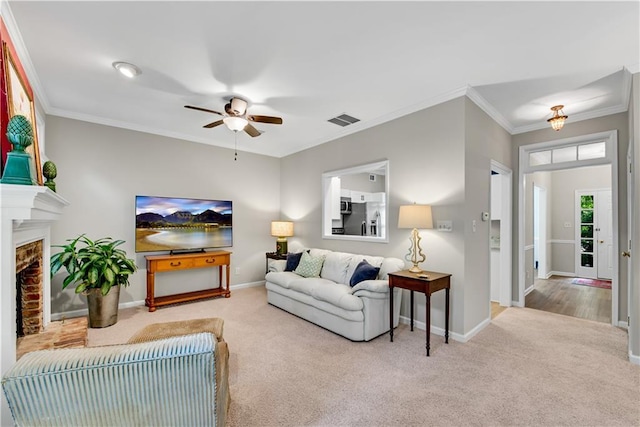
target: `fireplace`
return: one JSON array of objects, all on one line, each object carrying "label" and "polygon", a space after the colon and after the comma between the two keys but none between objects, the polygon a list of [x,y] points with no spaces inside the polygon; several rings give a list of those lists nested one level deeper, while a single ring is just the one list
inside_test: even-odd
[{"label": "fireplace", "polygon": [[[25,300],[25,309],[21,311],[25,333],[37,332],[48,325],[51,317],[51,293],[49,260],[51,251],[50,246],[51,224],[61,218],[63,208],[68,205],[67,201],[44,186],[32,186],[8,184],[0,184],[0,285],[0,375],[4,374],[16,361],[17,327],[18,308]],[[4,395],[0,392],[0,425],[12,425],[10,414]],[[22,295],[19,304],[16,298],[17,293],[18,279],[24,282],[21,286]],[[33,292],[39,286],[37,293]]]},{"label": "fireplace", "polygon": [[43,291],[43,240],[37,240],[37,241],[26,244],[16,248],[16,327],[17,337],[22,337],[26,335],[38,334],[44,329],[43,302],[44,298]]}]

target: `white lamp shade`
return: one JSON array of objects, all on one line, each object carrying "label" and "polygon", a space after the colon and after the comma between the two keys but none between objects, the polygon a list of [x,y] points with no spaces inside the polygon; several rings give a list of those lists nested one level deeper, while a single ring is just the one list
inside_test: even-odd
[{"label": "white lamp shade", "polygon": [[289,237],[293,236],[293,222],[285,221],[272,221],[271,226],[271,235],[275,237]]},{"label": "white lamp shade", "polygon": [[406,205],[400,206],[398,225],[398,228],[415,229],[433,229],[433,224],[431,206],[429,205],[420,205],[414,204],[412,205]]}]

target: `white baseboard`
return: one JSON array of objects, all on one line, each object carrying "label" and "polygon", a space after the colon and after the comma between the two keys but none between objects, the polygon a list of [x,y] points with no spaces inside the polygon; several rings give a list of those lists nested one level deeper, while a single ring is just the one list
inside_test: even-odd
[{"label": "white baseboard", "polygon": [[576,276],[575,272],[567,272],[555,271],[551,271],[549,276],[554,275],[568,277],[576,277]]},{"label": "white baseboard", "polygon": [[618,321],[617,326],[626,330],[628,330],[628,322],[624,321]]},{"label": "white baseboard", "polygon": [[635,365],[640,365],[640,356],[636,355],[633,355],[630,350],[629,353],[629,362]]},{"label": "white baseboard", "polygon": [[[74,310],[58,313],[51,313],[51,321],[58,321],[70,318],[82,317],[88,315],[88,308],[83,308],[85,309]],[[244,283],[230,286],[230,291],[253,287],[256,287],[264,285],[264,280],[261,281]],[[119,310],[133,307],[142,306],[146,305],[144,300],[139,300],[119,304]]]},{"label": "white baseboard", "polygon": [[[483,321],[470,331],[464,335],[450,331],[449,332],[449,337],[454,340],[463,343],[468,341],[483,329],[490,323],[490,319],[486,319]],[[435,335],[441,336],[445,336],[445,330],[442,328],[431,325],[431,333]],[[421,330],[426,331],[426,326],[425,322],[414,320],[414,327]],[[410,325],[410,318],[405,316],[400,316],[400,323]]]},{"label": "white baseboard", "polygon": [[534,286],[532,284],[531,286],[525,289],[524,294],[525,297],[531,292],[534,290]]}]

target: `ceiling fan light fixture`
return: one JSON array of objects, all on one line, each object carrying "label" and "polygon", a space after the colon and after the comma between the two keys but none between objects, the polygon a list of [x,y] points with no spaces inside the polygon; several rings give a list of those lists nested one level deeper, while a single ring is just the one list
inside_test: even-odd
[{"label": "ceiling fan light fixture", "polygon": [[228,116],[230,117],[225,117],[224,116],[223,121],[227,127],[231,130],[235,132],[241,131],[242,130],[247,126],[248,122],[245,118],[241,117]]},{"label": "ceiling fan light fixture", "polygon": [[565,121],[568,117],[562,110],[565,107],[562,105],[557,105],[550,108],[553,112],[553,117],[549,118],[547,121],[550,123],[553,130],[558,131],[562,129],[564,125]]},{"label": "ceiling fan light fixture", "polygon": [[112,64],[115,69],[123,75],[129,78],[133,78],[143,73],[138,67],[133,64],[121,61],[117,61]]}]

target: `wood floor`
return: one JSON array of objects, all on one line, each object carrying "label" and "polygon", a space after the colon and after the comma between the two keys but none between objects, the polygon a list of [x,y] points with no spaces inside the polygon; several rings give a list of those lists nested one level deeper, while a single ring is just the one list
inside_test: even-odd
[{"label": "wood floor", "polygon": [[507,309],[508,307],[501,306],[498,302],[491,301],[491,319],[493,319],[503,312],[503,311]]},{"label": "wood floor", "polygon": [[549,279],[536,279],[533,291],[528,294],[525,299],[525,306],[530,308],[606,323],[611,323],[611,290],[581,285],[575,285],[571,283],[572,277],[553,276]]}]

